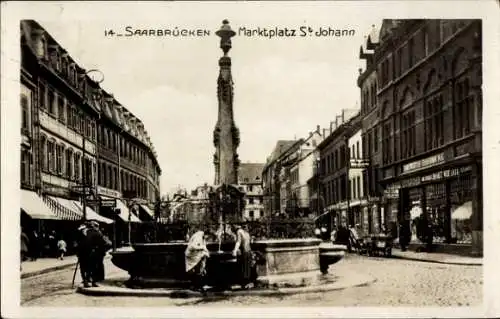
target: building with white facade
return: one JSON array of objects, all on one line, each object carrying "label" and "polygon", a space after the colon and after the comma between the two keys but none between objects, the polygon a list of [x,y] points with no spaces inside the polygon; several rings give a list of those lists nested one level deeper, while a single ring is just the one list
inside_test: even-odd
[{"label": "building with white facade", "polygon": [[241,163],[238,170],[238,188],[245,193],[245,207],[242,216],[244,220],[255,220],[264,216],[264,202],[262,182],[262,174],[265,164],[263,163]]}]

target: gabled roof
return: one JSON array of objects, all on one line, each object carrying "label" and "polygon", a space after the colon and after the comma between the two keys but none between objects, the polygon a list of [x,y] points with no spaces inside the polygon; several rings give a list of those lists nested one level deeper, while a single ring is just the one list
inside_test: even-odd
[{"label": "gabled roof", "polygon": [[298,141],[292,140],[279,140],[276,144],[276,145],[263,169],[264,170],[271,164],[275,161],[284,153]]},{"label": "gabled roof", "polygon": [[239,165],[238,174],[238,184],[251,183],[260,183],[262,178],[262,173],[265,166],[265,164],[263,163],[242,163]]}]

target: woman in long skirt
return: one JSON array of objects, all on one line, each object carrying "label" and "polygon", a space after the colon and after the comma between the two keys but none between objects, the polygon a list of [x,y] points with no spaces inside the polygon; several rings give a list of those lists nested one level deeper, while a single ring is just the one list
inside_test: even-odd
[{"label": "woman in long skirt", "polygon": [[189,276],[190,277],[195,288],[196,289],[204,292],[204,278],[206,274],[206,261],[209,256],[209,252],[206,246],[205,235],[203,231],[198,231],[193,234],[189,240],[188,245],[185,252],[185,257],[186,271]]}]

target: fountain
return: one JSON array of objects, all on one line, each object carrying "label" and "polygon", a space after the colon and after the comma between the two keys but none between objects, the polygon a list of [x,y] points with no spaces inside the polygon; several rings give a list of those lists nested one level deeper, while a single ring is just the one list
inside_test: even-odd
[{"label": "fountain", "polygon": [[[240,191],[236,185],[239,160],[236,151],[239,144],[239,132],[233,120],[233,83],[231,75],[231,59],[227,55],[231,47],[231,38],[236,33],[230,29],[228,21],[224,19],[222,28],[215,33],[221,38],[220,46],[224,53],[219,61],[220,71],[218,82],[219,115],[214,132],[214,144],[217,150],[214,156],[215,172],[215,188],[210,197],[212,213],[207,215],[206,225],[218,225],[215,238],[206,244],[210,254],[207,263],[207,284],[225,289],[238,282],[238,263],[232,253],[236,240],[230,233],[229,225],[239,221],[244,204],[244,193]],[[321,275],[320,270],[325,274],[329,264],[337,262],[343,255],[345,248],[335,249],[336,253],[332,253],[332,248],[321,243],[319,238],[296,238],[292,239],[264,239],[255,241],[251,244],[252,250],[258,253],[262,260],[257,265],[258,281],[266,287],[285,282],[290,283],[290,279],[284,279],[283,275],[300,279],[299,286],[309,281],[304,279]],[[187,241],[176,241],[161,243],[134,243],[131,248],[116,251],[112,253],[112,262],[118,267],[127,271],[130,276],[127,286],[135,288],[160,287],[185,287],[189,284],[185,269],[185,253]],[[204,229],[206,233],[213,233],[209,229]],[[324,276],[322,280],[331,280]]]}]

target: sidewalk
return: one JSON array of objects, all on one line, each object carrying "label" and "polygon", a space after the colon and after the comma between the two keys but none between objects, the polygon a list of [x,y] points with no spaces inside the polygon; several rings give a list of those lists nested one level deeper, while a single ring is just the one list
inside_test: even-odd
[{"label": "sidewalk", "polygon": [[441,253],[429,253],[425,252],[405,251],[404,252],[397,248],[393,248],[392,253],[393,257],[403,259],[419,261],[428,262],[448,264],[462,265],[471,266],[483,266],[483,258],[468,257],[455,255],[451,254]]},{"label": "sidewalk", "polygon": [[35,261],[28,260],[23,262],[22,263],[21,279],[27,278],[50,272],[65,269],[76,265],[77,261],[77,256],[66,256],[63,261],[56,258],[40,258]]},{"label": "sidewalk", "polygon": [[[24,261],[22,264],[21,279],[27,278],[51,272],[69,268],[75,267],[78,259],[75,255],[71,256],[66,256],[63,261],[56,258],[40,258],[35,261]],[[107,254],[104,259],[111,258],[111,254]]]}]

